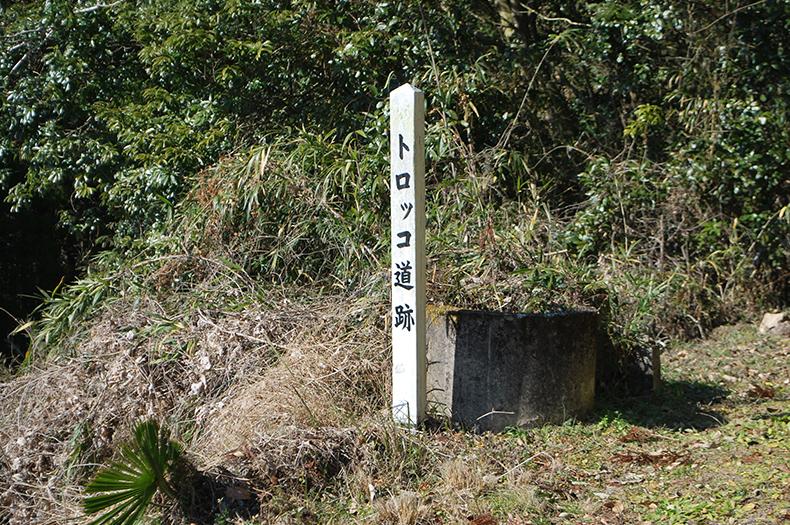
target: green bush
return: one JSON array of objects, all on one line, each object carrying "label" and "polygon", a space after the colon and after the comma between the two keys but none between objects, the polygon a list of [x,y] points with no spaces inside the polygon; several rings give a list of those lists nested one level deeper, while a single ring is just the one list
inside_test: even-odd
[{"label": "green bush", "polygon": [[[0,189],[16,208],[40,198],[53,203],[70,235],[117,250],[108,275],[123,274],[124,265],[178,252],[186,257],[218,255],[256,280],[349,288],[381,273],[386,262],[387,91],[411,80],[426,92],[431,274],[436,286],[432,298],[461,304],[513,309],[606,304],[614,311],[613,324],[631,342],[675,329],[698,331],[761,306],[784,301],[790,227],[788,175],[789,1],[777,0],[726,10],[722,3],[651,0],[551,1],[520,12],[507,11],[506,2],[249,2],[237,0],[127,2],[104,4],[58,1],[14,4],[1,13],[3,97],[0,102]],[[94,290],[77,286],[65,291],[87,316]],[[44,310],[44,319],[75,320],[66,298]],[[629,293],[652,298],[647,303],[628,299]]]}]

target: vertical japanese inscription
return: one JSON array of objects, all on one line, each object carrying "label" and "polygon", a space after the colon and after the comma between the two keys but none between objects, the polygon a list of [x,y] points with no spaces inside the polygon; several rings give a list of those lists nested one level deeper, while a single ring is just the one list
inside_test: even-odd
[{"label": "vertical japanese inscription", "polygon": [[390,138],[391,244],[392,347],[393,355],[392,386],[392,409],[395,422],[414,426],[423,420],[425,411],[425,252],[424,139],[424,99],[421,91],[405,83],[390,94]]}]

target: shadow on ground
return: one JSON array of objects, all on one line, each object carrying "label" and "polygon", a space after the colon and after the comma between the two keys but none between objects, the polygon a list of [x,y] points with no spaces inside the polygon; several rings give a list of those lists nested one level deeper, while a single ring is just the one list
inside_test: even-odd
[{"label": "shadow on ground", "polygon": [[220,522],[225,523],[235,519],[246,520],[258,515],[260,510],[260,502],[250,487],[244,482],[222,468],[216,469],[209,473],[199,471],[186,460],[180,466],[175,476],[179,481],[176,485],[179,489],[179,501],[171,504],[166,514],[168,523],[190,523],[196,525],[212,525]]},{"label": "shadow on ground", "polygon": [[630,397],[618,397],[613,395],[603,396],[599,399],[593,417],[597,419],[605,417],[616,417],[634,425],[651,428],[661,427],[676,430],[690,429],[699,431],[724,425],[727,421],[722,413],[712,408],[713,405],[727,398],[729,391],[717,385],[693,381],[665,381],[659,391],[650,395]]}]

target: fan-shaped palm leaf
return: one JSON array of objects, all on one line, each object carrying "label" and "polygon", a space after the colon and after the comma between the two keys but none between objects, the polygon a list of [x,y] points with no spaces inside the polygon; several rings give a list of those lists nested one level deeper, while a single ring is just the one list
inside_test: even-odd
[{"label": "fan-shaped palm leaf", "polygon": [[96,477],[86,488],[86,493],[94,495],[86,497],[83,503],[85,511],[90,514],[105,511],[102,515],[92,521],[90,525],[132,525],[142,518],[156,491],[160,490],[168,496],[175,498],[175,493],[166,479],[166,475],[180,455],[180,449],[177,444],[169,440],[166,430],[161,430],[155,421],[145,421],[136,425],[133,443],[122,447],[119,459],[98,473]]}]

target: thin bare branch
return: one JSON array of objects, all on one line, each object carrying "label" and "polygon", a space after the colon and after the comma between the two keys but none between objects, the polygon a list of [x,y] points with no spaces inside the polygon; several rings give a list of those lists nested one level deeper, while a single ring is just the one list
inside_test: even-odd
[{"label": "thin bare branch", "polygon": [[123,3],[123,0],[121,0],[108,4],[99,4],[89,7],[76,10],[75,11],[76,14],[83,14],[93,12],[102,9],[110,8],[118,5]]},{"label": "thin bare branch", "polygon": [[700,29],[690,32],[691,36],[707,30],[722,20],[726,18],[736,14],[741,11],[766,3],[766,0],[759,0],[757,1],[737,8],[724,14],[705,26]]}]

